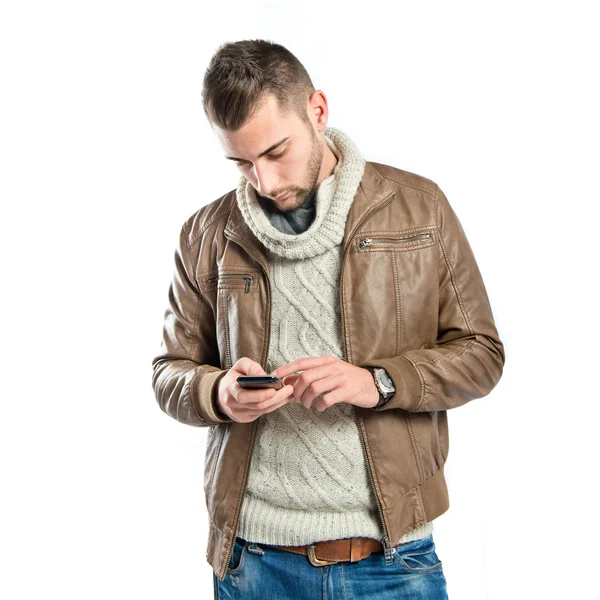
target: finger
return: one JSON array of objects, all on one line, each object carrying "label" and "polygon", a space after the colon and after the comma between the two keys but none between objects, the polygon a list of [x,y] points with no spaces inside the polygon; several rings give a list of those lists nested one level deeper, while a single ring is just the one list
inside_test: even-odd
[{"label": "finger", "polygon": [[307,388],[300,400],[302,404],[309,409],[313,401],[315,401],[315,408],[317,407],[317,403],[322,402],[322,397],[326,394],[330,394],[339,390],[342,386],[344,382],[344,377],[329,377],[316,381]]},{"label": "finger", "polygon": [[261,410],[243,409],[238,413],[241,422],[251,422],[257,419],[263,414],[275,411],[276,410],[290,401],[290,395],[280,401],[272,404]]},{"label": "finger", "polygon": [[275,396],[278,390],[271,388],[251,389],[241,388],[238,383],[237,388],[237,393],[234,395],[237,402],[241,404],[250,406],[269,399]]},{"label": "finger", "polygon": [[250,411],[262,413],[265,412],[270,412],[288,402],[293,398],[292,393],[294,389],[290,386],[281,389],[272,397],[268,399],[252,405],[245,405],[244,408]]},{"label": "finger", "polygon": [[338,403],[343,401],[340,392],[339,388],[325,393],[320,397],[316,401],[314,407],[318,412],[322,412],[334,404]]},{"label": "finger", "polygon": [[339,359],[330,355],[325,355],[318,357],[308,357],[297,359],[274,370],[274,371],[270,374],[281,378],[300,370],[311,369],[323,365],[328,364]]},{"label": "finger", "polygon": [[253,360],[248,357],[242,357],[235,363],[234,368],[242,374],[247,375],[266,375],[266,373],[262,367],[259,363]]},{"label": "finger", "polygon": [[[306,400],[311,400],[320,393],[330,388],[325,387],[317,387],[316,382],[320,380],[328,380],[328,378],[339,375],[333,372],[330,364],[306,370],[300,375],[294,385],[294,395],[296,399],[302,402]],[[310,398],[306,397],[305,394],[308,391]]]},{"label": "finger", "polygon": [[281,388],[280,392],[285,390],[287,394],[283,398],[280,393],[264,403],[264,405],[260,408],[256,405],[251,406],[236,404],[235,412],[241,422],[245,423],[257,419],[264,413],[274,411],[290,401],[292,389]]},{"label": "finger", "polygon": [[286,376],[283,380],[284,384],[285,385],[289,385],[287,384],[294,386],[299,376],[299,374],[294,374]]},{"label": "finger", "polygon": [[265,413],[273,412],[275,410],[286,404],[290,401],[292,397],[290,392],[290,395],[282,400],[283,401],[274,404],[263,411]]}]

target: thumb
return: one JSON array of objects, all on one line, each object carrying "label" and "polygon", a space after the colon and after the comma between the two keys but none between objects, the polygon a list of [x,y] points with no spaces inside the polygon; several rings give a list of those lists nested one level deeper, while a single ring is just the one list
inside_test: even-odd
[{"label": "thumb", "polygon": [[266,373],[259,363],[253,360],[248,357],[242,357],[235,363],[234,368],[240,373],[246,375],[266,375]]},{"label": "thumb", "polygon": [[252,360],[247,371],[247,375],[252,375],[257,376],[262,375],[266,375],[266,371],[262,368],[260,364]]},{"label": "thumb", "polygon": [[296,382],[300,375],[298,374],[290,374],[292,375],[285,376],[282,381],[283,381],[284,385],[291,385],[293,386]]}]

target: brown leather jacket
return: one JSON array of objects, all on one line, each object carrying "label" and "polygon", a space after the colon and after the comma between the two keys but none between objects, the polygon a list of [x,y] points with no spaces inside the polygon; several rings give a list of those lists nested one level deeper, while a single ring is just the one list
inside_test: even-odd
[{"label": "brown leather jacket", "polygon": [[[471,249],[461,225],[443,193],[434,182],[390,166],[367,161],[364,175],[346,220],[340,283],[341,323],[345,360],[355,365],[385,367],[397,389],[390,402],[377,409],[356,408],[359,429],[385,535],[382,543],[388,548],[410,530],[443,514],[450,505],[443,471],[449,448],[447,410],[488,394],[501,378],[505,359],[503,343],[499,339],[487,293]],[[268,263],[261,244],[246,225],[232,191],[200,209],[184,223],[175,255],[175,270],[165,317],[161,353],[153,359],[153,389],[160,408],[174,419],[194,426],[209,427],[205,459],[204,488],[210,524],[206,558],[222,581],[233,549],[239,512],[248,475],[257,422],[235,423],[214,408],[216,382],[240,357],[250,357],[266,368],[270,329],[271,292]]]}]

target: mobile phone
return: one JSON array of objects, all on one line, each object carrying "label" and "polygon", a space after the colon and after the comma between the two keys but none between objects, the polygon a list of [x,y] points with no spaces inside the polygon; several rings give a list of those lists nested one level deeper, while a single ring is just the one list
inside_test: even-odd
[{"label": "mobile phone", "polygon": [[268,388],[281,389],[284,385],[280,379],[274,376],[243,376],[243,375],[236,378],[237,383],[244,389],[259,389]]}]

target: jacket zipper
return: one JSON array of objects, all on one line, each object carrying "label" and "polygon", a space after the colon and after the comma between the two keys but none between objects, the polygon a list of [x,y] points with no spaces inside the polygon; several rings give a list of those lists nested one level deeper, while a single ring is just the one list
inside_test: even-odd
[{"label": "jacket zipper", "polygon": [[[361,426],[360,431],[360,437],[364,453],[367,458],[367,469],[384,531],[381,541],[388,556],[391,548],[388,530],[378,494],[376,489],[367,451],[363,431]],[[267,269],[261,260],[250,251],[237,235],[235,240],[225,234],[225,236],[238,244],[261,265],[267,284],[267,307],[268,313],[267,322],[266,343],[262,363],[265,364],[266,358],[265,354],[268,350],[270,340],[271,296],[270,281]],[[229,565],[234,548],[234,539],[236,534],[239,517],[239,511],[244,497],[242,491],[240,505],[236,510],[232,531],[232,536],[230,540],[230,550],[225,565]],[[256,436],[257,424],[255,419],[253,426],[250,455],[244,475],[242,489],[245,490],[252,455]],[[355,231],[368,219],[380,210],[384,208],[396,197],[393,193],[389,198],[383,201],[381,205],[363,217],[356,227]],[[347,345],[345,327],[345,317],[342,303],[341,317],[342,327],[342,335],[344,347],[344,354],[347,359]],[[343,254],[340,278],[340,298],[342,298],[342,282],[346,255],[352,245],[348,244]],[[352,232],[350,239],[354,236]]]},{"label": "jacket zipper", "polygon": [[213,275],[207,279],[207,283],[211,283],[219,279],[242,278],[246,281],[245,289],[245,293],[251,292],[251,287],[253,279],[253,276],[248,274],[220,274],[218,275]]},{"label": "jacket zipper", "polygon": [[359,251],[370,245],[378,243],[406,243],[432,238],[430,233],[421,234],[404,238],[365,238],[358,242],[356,246]]},{"label": "jacket zipper", "polygon": [[[371,483],[372,488],[377,504],[381,522],[383,526],[384,534],[380,541],[384,547],[384,551],[387,557],[391,549],[391,544],[388,530],[382,508],[381,501],[379,497],[375,486],[374,479],[364,437],[363,429],[364,423],[359,428],[361,441],[364,454],[367,459],[367,469]],[[343,296],[343,276],[346,257],[352,243],[348,243],[343,253],[339,284],[340,288],[341,313],[342,336],[344,347],[344,357],[348,359]],[[364,216],[355,228],[349,239],[352,240],[354,234],[362,225],[366,221],[393,201],[395,194],[394,193],[373,210]],[[361,417],[357,413],[357,417],[362,421]]]},{"label": "jacket zipper", "polygon": [[[271,298],[271,293],[270,280],[268,274],[268,269],[259,257],[252,253],[244,242],[238,236],[235,240],[224,232],[225,237],[237,243],[253,258],[261,265],[267,285],[267,320],[266,343],[263,351],[262,364],[266,364],[266,360],[270,341]],[[251,435],[250,455],[248,459],[243,478],[242,488],[242,492],[239,505],[236,509],[232,531],[232,536],[229,540],[230,546],[230,550],[225,565],[225,572],[231,559],[234,549],[234,543],[239,519],[239,515],[247,482],[257,429],[257,418],[253,423],[253,427]],[[248,292],[249,284],[247,279],[246,284],[246,292]],[[252,280],[252,276],[247,275],[250,279],[250,284]]]}]

